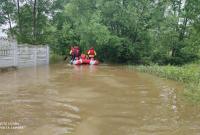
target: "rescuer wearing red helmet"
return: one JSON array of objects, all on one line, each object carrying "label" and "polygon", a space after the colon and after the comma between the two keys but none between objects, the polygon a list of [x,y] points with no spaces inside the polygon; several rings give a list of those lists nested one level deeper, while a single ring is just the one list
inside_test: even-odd
[{"label": "rescuer wearing red helmet", "polygon": [[75,47],[71,47],[70,54],[72,57],[72,61],[76,60],[74,59],[79,59],[80,55],[80,48],[77,46],[73,46]]},{"label": "rescuer wearing red helmet", "polygon": [[89,52],[87,52],[90,59],[95,57],[96,56],[96,52],[92,46],[88,51]]}]

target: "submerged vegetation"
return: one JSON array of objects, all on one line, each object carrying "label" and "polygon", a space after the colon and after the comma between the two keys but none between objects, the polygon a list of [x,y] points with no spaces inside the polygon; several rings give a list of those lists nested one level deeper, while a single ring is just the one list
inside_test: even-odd
[{"label": "submerged vegetation", "polygon": [[184,83],[185,85],[185,89],[184,93],[186,97],[192,101],[196,102],[200,102],[200,65],[196,64],[192,64],[194,65],[186,65],[181,67],[175,66],[160,66],[156,65],[150,66],[139,66],[135,68],[140,71],[149,73],[154,74],[158,76],[162,77],[179,81]]},{"label": "submerged vegetation", "polygon": [[64,60],[64,56],[54,53],[51,53],[50,56],[50,64],[59,63],[57,62],[62,62]]}]

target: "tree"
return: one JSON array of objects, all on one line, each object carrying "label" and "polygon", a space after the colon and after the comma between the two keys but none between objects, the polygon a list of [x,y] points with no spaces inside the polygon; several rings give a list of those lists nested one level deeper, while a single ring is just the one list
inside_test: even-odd
[{"label": "tree", "polygon": [[13,29],[13,33],[17,38],[19,42],[34,44],[49,44],[55,53],[64,54],[66,53],[66,49],[75,44],[80,46],[82,50],[85,50],[92,46],[97,50],[99,59],[103,61],[108,61],[124,63],[147,64],[155,63],[162,64],[184,64],[199,59],[199,47],[200,42],[199,38],[200,32],[200,22],[199,18],[200,14],[200,0],[133,0],[65,0],[55,0],[51,1],[47,0],[28,0],[24,1],[17,0],[14,8],[4,8],[16,2],[3,0],[1,6],[1,15],[0,20],[1,24],[8,22],[16,22],[16,26],[11,26],[10,29]]},{"label": "tree", "polygon": [[13,37],[13,31],[12,22],[14,14],[15,6],[13,2],[14,1],[8,0],[4,0],[0,1],[0,24],[4,24],[8,23],[9,25],[9,31],[11,36]]}]

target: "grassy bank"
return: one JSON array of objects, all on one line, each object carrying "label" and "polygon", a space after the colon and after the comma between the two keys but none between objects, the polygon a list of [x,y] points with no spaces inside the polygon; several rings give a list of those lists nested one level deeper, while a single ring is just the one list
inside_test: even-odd
[{"label": "grassy bank", "polygon": [[175,80],[176,80],[185,84],[185,86],[184,95],[189,99],[194,102],[199,102],[200,104],[200,65],[198,64],[195,64],[191,65],[186,65],[181,67],[171,66],[160,66],[156,65],[152,66],[138,66],[135,68],[139,71],[145,72],[149,73],[154,74],[161,77],[170,79]]}]

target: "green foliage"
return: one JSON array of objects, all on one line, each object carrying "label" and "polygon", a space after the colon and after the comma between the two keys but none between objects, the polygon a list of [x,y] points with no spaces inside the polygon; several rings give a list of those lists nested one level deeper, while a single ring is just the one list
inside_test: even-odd
[{"label": "green foliage", "polygon": [[200,21],[199,17],[200,13],[200,0],[194,0],[187,1],[181,0],[161,0],[157,1],[141,0],[89,0],[55,0],[51,1],[47,0],[27,0],[20,3],[18,7],[14,0],[2,0],[0,4],[0,11],[2,12],[0,18],[0,24],[6,23],[11,21],[16,23],[16,27],[11,26],[10,33],[15,35],[18,41],[19,42],[35,44],[49,44],[54,53],[61,55],[68,54],[67,52],[72,45],[79,44],[83,52],[92,46],[95,47],[98,57],[102,61],[108,61],[120,63],[126,63],[143,64],[147,65],[154,63],[161,65],[171,64],[172,65],[181,65],[195,61],[198,61],[200,57]]},{"label": "green foliage", "polygon": [[0,3],[0,25],[5,24],[9,24],[9,32],[8,32],[12,37],[13,35],[13,29],[11,20],[14,18],[15,5],[14,4],[12,1],[13,0],[1,0]]},{"label": "green foliage", "polygon": [[141,71],[152,73],[162,77],[171,79],[186,83],[192,83],[190,82],[196,83],[200,83],[200,69],[198,65],[189,65],[181,67],[169,66],[161,66],[156,65],[152,66],[138,66],[137,69]]}]

